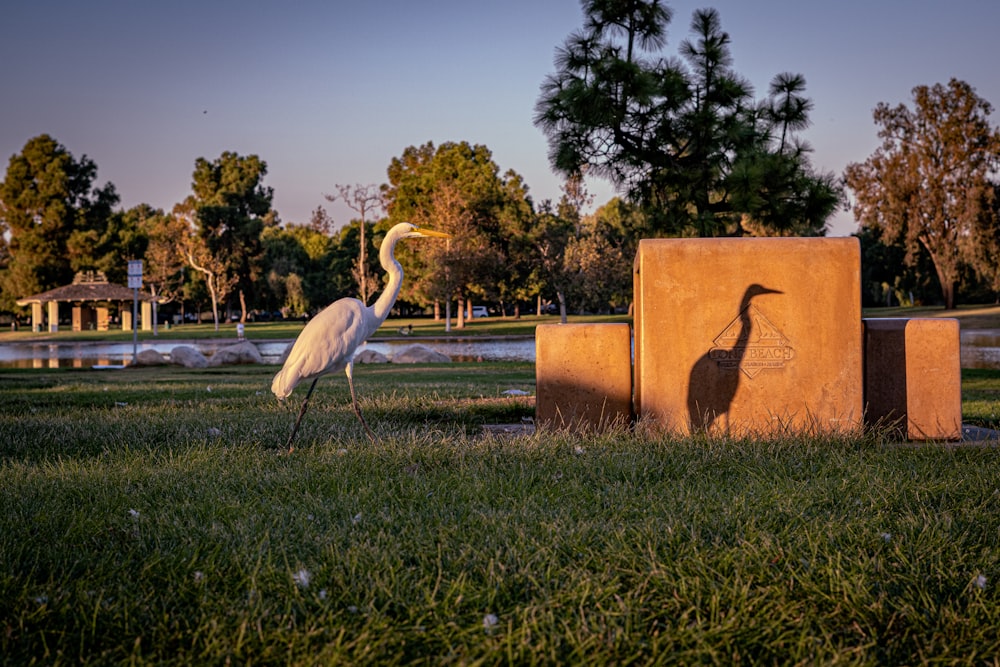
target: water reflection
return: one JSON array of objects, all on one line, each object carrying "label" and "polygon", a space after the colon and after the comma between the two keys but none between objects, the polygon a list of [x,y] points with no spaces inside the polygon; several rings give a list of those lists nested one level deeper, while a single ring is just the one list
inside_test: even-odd
[{"label": "water reflection", "polygon": [[[133,359],[133,343],[78,342],[41,343],[0,343],[0,368],[87,368],[97,365],[128,365]],[[371,342],[359,349],[376,351],[391,358],[398,351],[415,344],[420,344],[447,355],[454,361],[535,361],[534,338],[504,338],[500,339],[420,339],[386,340]],[[212,341],[172,341],[159,342],[140,342],[136,351],[154,350],[167,357],[173,348],[182,345],[194,347],[209,358],[219,348],[234,344],[234,340]],[[254,341],[265,363],[277,365],[290,341]]]},{"label": "water reflection", "polygon": [[961,368],[980,369],[1000,369],[1000,330],[978,330],[962,332],[961,337]]}]

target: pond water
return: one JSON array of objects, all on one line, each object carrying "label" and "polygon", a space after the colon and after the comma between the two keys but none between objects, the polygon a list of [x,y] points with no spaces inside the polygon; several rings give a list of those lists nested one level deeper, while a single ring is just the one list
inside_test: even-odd
[{"label": "pond water", "polygon": [[[113,366],[130,364],[134,345],[130,342],[114,343],[88,342],[32,343],[0,343],[0,368],[87,368],[97,365]],[[533,338],[508,338],[428,339],[396,339],[371,341],[362,348],[377,351],[389,357],[405,347],[419,343],[451,357],[453,361],[535,361],[535,343]],[[961,367],[966,368],[1000,369],[1000,330],[965,331],[961,335]],[[210,357],[218,348],[233,344],[232,340],[173,341],[141,341],[138,346],[139,351],[153,349],[168,357],[171,349],[179,345],[190,345]],[[289,341],[254,341],[266,363],[274,364],[278,363]]]},{"label": "pond water", "polygon": [[[129,364],[133,356],[133,342],[63,342],[55,343],[25,342],[0,344],[0,368],[88,368],[94,366],[116,366]],[[535,344],[533,338],[497,338],[493,339],[397,339],[369,342],[362,348],[376,351],[390,357],[401,349],[416,344],[421,344],[451,357],[453,361],[535,361]],[[175,347],[182,345],[194,347],[209,358],[217,349],[233,344],[234,340],[216,341],[207,340],[193,341],[139,341],[137,351],[154,350],[166,356]],[[253,341],[267,364],[277,364],[290,341]]]},{"label": "pond water", "polygon": [[967,368],[1000,369],[1000,330],[995,329],[991,330],[973,330],[961,333],[961,367]]}]

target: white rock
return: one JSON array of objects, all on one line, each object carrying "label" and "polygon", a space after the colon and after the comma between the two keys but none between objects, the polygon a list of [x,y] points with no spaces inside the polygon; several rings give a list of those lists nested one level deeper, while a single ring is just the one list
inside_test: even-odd
[{"label": "white rock", "polygon": [[166,361],[162,354],[161,354],[155,350],[143,350],[137,353],[133,361],[133,365],[146,366],[165,365]]},{"label": "white rock", "polygon": [[425,346],[417,344],[405,348],[392,356],[392,363],[443,363],[451,361],[450,357]]},{"label": "white rock", "polygon": [[388,362],[388,358],[383,354],[374,350],[366,349],[355,355],[354,359],[355,363],[365,364],[374,363],[376,364]]},{"label": "white rock", "polygon": [[176,346],[170,352],[170,359],[173,364],[189,368],[203,368],[207,366],[208,362],[205,356],[195,348],[190,346]]},{"label": "white rock", "polygon": [[239,343],[218,349],[208,360],[208,366],[217,366],[239,364],[259,364],[264,362],[256,346],[248,341]]}]

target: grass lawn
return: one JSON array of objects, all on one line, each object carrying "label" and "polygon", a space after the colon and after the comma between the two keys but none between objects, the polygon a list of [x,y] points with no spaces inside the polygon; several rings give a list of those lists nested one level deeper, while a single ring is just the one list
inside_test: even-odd
[{"label": "grass lawn", "polygon": [[[559,322],[558,316],[546,315],[526,315],[518,319],[493,316],[467,321],[463,329],[456,328],[457,320],[453,320],[452,331],[445,333],[444,321],[436,321],[431,318],[390,318],[380,329],[374,337],[398,337],[400,328],[413,325],[412,335],[418,337],[523,336],[532,336],[538,324]],[[938,307],[885,308],[865,309],[862,317],[953,317],[959,319],[962,329],[1000,329],[1000,306],[996,305],[959,306],[950,312]],[[23,327],[18,331],[0,330],[0,344],[29,341],[99,341],[132,342],[133,332],[117,330],[73,332],[64,324],[58,333],[41,332],[37,333]],[[151,331],[139,331],[139,341],[164,340],[193,340],[236,337],[236,323],[220,323],[219,332],[210,324],[186,324],[168,327],[160,325],[155,339]],[[300,321],[282,321],[278,322],[252,322],[245,325],[245,336],[251,340],[295,339],[305,324]],[[628,315],[606,315],[588,316],[570,315],[570,323],[611,322],[632,322]]]},{"label": "grass lawn", "polygon": [[[882,436],[706,441],[619,432],[601,435],[484,436],[483,424],[517,422],[533,413],[531,397],[506,397],[506,389],[534,390],[531,363],[356,367],[355,377],[364,412],[381,441],[372,446],[352,413],[343,377],[321,379],[291,456],[281,454],[303,392],[281,407],[267,390],[276,366],[204,369],[0,370],[0,664],[577,664],[932,664],[992,664],[1000,650],[1000,447],[929,444],[901,445]],[[1000,406],[1000,371],[966,371],[963,382],[965,420],[995,427]]]}]

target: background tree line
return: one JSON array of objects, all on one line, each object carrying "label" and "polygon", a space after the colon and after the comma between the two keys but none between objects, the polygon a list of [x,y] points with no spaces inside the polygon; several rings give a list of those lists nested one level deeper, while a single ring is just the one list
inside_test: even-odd
[{"label": "background tree line", "polygon": [[[112,282],[124,283],[127,259],[144,258],[147,289],[179,313],[212,311],[216,323],[228,317],[296,317],[312,313],[347,294],[370,297],[381,288],[377,248],[387,229],[403,219],[456,234],[452,243],[399,254],[409,276],[399,310],[410,313],[457,303],[459,327],[474,301],[514,310],[544,298],[552,272],[535,267],[537,213],[522,178],[512,171],[502,175],[487,148],[462,142],[410,147],[390,164],[388,185],[340,186],[329,199],[343,198],[360,216],[337,230],[323,207],[317,207],[306,224],[283,223],[271,205],[274,192],[264,185],[268,165],[256,155],[242,156],[227,151],[215,160],[197,158],[192,176],[192,193],[168,212],[145,204],[128,209],[116,208],[118,197],[113,185],[95,186],[96,166],[87,156],[78,159],[52,137],[43,134],[28,141],[21,153],[12,157],[0,193],[3,209],[4,240],[0,278],[0,309],[16,312],[15,299],[69,283],[77,270],[102,269]],[[579,290],[580,306],[601,310],[627,305],[631,261],[619,252],[621,261],[614,271],[600,271],[618,277],[616,288],[593,293]],[[567,199],[557,207],[544,203],[544,218],[568,234],[583,235],[579,211]],[[559,261],[558,271],[595,272],[584,255]],[[607,275],[595,276],[594,285],[608,283]]]},{"label": "background tree line", "polygon": [[[638,240],[642,237],[823,235],[836,208],[850,204],[861,226],[864,296],[867,305],[994,299],[1000,288],[1000,201],[996,196],[1000,133],[988,123],[993,108],[963,81],[914,88],[914,107],[879,105],[873,116],[884,144],[866,161],[849,165],[842,178],[812,169],[809,146],[798,134],[809,126],[810,102],[802,74],[776,73],[763,99],[733,67],[729,38],[715,9],[697,10],[675,57],[665,52],[671,9],[659,0],[584,0],[585,25],[556,52],[556,70],[542,84],[533,119],[549,141],[551,166],[565,177],[560,199],[535,202],[524,179],[514,171],[501,172],[488,147],[461,142],[410,146],[390,162],[384,185],[336,185],[328,200],[343,200],[358,216],[338,229],[321,205],[307,222],[284,223],[272,206],[273,190],[264,184],[268,166],[259,156],[226,152],[214,160],[196,159],[190,195],[167,212],[144,204],[123,211],[113,184],[96,185],[97,164],[85,156],[77,158],[48,134],[33,138],[10,160],[0,190],[0,311],[15,312],[15,299],[70,282],[76,270],[97,269],[122,283],[128,258],[145,258],[148,289],[181,312],[212,310],[214,318],[309,314],[347,294],[368,300],[381,287],[376,248],[390,226],[404,220],[453,233],[450,243],[401,247],[398,252],[408,276],[397,308],[408,313],[431,308],[462,326],[474,302],[499,306],[505,313],[555,303],[561,313],[627,308],[631,300],[631,266]],[[585,176],[608,178],[622,194],[591,212]]]}]

